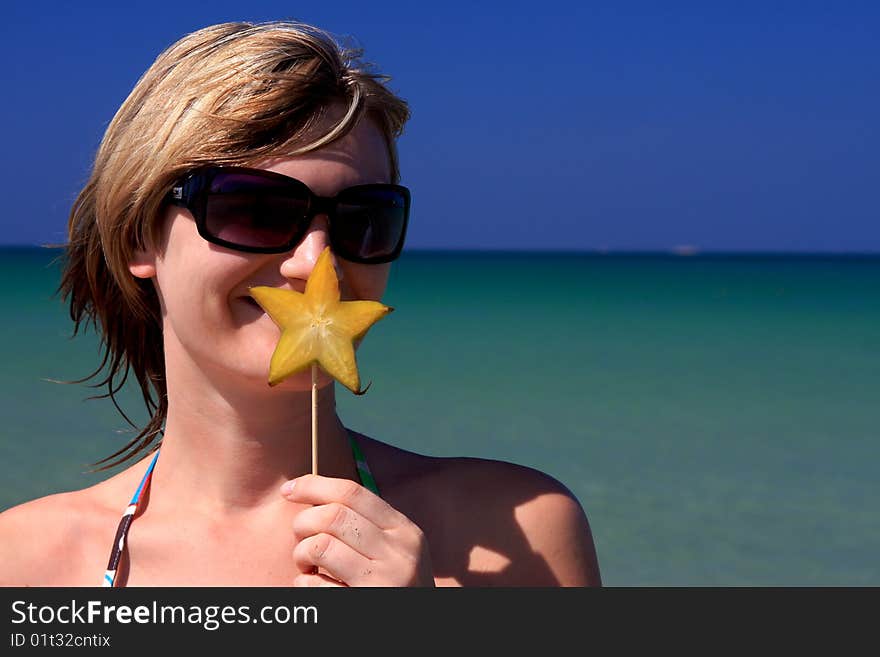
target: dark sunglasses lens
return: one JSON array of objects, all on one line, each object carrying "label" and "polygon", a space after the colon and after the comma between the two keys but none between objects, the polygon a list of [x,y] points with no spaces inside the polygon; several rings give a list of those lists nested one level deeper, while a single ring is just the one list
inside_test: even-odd
[{"label": "dark sunglasses lens", "polygon": [[393,188],[374,187],[356,189],[342,193],[338,199],[333,227],[336,248],[344,258],[347,254],[352,259],[374,259],[387,257],[397,251],[403,238],[407,215],[407,200],[403,193]]},{"label": "dark sunglasses lens", "polygon": [[232,244],[254,248],[270,248],[283,247],[296,237],[302,226],[307,213],[308,198],[306,189],[261,177],[238,173],[220,173],[212,181],[207,197],[205,227],[211,235]]}]

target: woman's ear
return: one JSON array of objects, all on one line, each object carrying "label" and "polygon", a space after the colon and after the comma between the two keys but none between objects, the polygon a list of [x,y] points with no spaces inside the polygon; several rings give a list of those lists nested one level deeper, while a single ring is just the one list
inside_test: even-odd
[{"label": "woman's ear", "polygon": [[137,278],[148,279],[152,278],[156,276],[156,257],[153,249],[136,249],[128,266],[130,273]]}]

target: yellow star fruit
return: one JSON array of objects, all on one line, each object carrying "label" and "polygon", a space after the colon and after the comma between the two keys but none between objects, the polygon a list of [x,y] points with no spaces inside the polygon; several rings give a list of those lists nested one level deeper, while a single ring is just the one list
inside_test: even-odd
[{"label": "yellow star fruit", "polygon": [[302,293],[296,291],[265,286],[257,286],[250,289],[250,294],[282,331],[270,362],[268,381],[270,386],[276,385],[289,376],[306,369],[315,362],[331,376],[356,394],[362,394],[355,356],[355,342],[359,341],[373,324],[394,309],[379,302],[366,300],[341,301],[338,279],[331,260],[330,248],[326,247],[319,257]]}]

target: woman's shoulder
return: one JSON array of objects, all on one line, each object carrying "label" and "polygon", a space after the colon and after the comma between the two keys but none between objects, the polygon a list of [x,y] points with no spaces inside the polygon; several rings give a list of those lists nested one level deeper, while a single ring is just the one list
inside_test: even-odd
[{"label": "woman's shoulder", "polygon": [[126,471],[94,485],[83,489],[52,494],[25,502],[0,513],[0,586],[75,586],[87,583],[97,585],[106,562],[118,522],[128,498],[122,493],[130,477]]},{"label": "woman's shoulder", "polygon": [[535,468],[501,460],[463,456],[432,456],[401,448],[365,435],[354,432],[371,468],[377,471],[377,478],[393,486],[446,483],[466,486],[469,490],[473,487],[491,488],[503,485],[515,489],[551,491],[571,495],[570,491],[557,479]]},{"label": "woman's shoulder", "polygon": [[600,580],[595,548],[588,519],[578,499],[561,481],[535,468],[500,460],[469,457],[435,457],[400,449],[368,438],[364,448],[371,469],[376,462],[375,475],[387,501],[418,524],[427,535],[436,571],[445,572],[458,583],[468,585],[598,585]]}]

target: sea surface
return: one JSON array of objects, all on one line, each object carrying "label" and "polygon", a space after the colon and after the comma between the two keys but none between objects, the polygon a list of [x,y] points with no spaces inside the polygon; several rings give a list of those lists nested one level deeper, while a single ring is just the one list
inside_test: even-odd
[{"label": "sea surface", "polygon": [[[372,388],[359,398],[338,387],[339,414],[348,426],[404,448],[440,456],[465,455],[500,459],[534,467],[556,477],[577,496],[590,518],[605,584],[613,586],[879,586],[880,577],[880,257],[740,255],[573,254],[412,251],[395,263],[385,300],[396,312],[372,329],[359,351],[359,371]],[[96,336],[91,331],[72,339],[67,311],[53,294],[58,283],[57,252],[36,248],[0,248],[0,414],[0,510],[46,494],[88,486],[113,473],[88,474],[89,465],[126,443],[132,433],[108,400],[85,400],[94,391],[83,385],[61,385],[50,380],[84,377],[99,364]],[[124,408],[136,422],[145,418],[136,394],[122,395]]]}]

